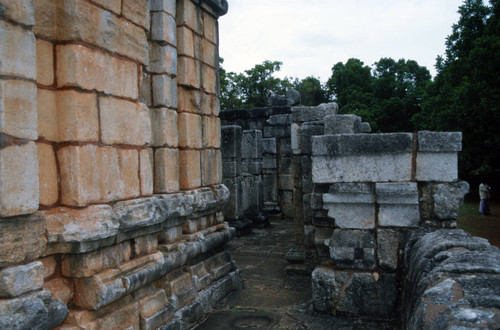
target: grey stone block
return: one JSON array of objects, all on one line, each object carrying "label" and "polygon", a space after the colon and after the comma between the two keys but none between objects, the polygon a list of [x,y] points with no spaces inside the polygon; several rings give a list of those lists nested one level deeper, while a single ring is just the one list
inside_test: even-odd
[{"label": "grey stone block", "polygon": [[324,120],[325,124],[324,131],[325,135],[336,134],[353,134],[361,132],[361,118],[358,116],[350,114],[345,115],[332,115],[326,116]]},{"label": "grey stone block", "polygon": [[293,174],[292,163],[293,162],[292,157],[281,157],[279,165],[279,172],[283,174],[288,174],[292,175]]},{"label": "grey stone block", "polygon": [[378,262],[380,267],[393,271],[397,270],[398,263],[399,247],[400,235],[398,231],[390,229],[378,229],[377,232],[377,256]]},{"label": "grey stone block", "polygon": [[458,161],[456,152],[444,152],[440,153],[436,152],[417,152],[416,165],[416,177],[417,181],[447,181],[449,182],[458,180]]},{"label": "grey stone block", "polygon": [[263,136],[265,138],[286,138],[291,136],[291,126],[266,126],[264,127]]},{"label": "grey stone block", "polygon": [[432,190],[433,192],[434,212],[437,218],[442,220],[445,219],[458,219],[458,212],[459,208],[463,203],[464,196],[469,192],[469,184],[464,181],[458,181],[460,182],[438,184],[434,185]]},{"label": "grey stone block", "polygon": [[224,178],[230,178],[237,177],[241,175],[241,162],[224,161],[222,164],[222,174]]},{"label": "grey stone block", "polygon": [[276,139],[274,138],[263,138],[262,141],[262,150],[264,154],[276,154],[277,152],[276,143]]},{"label": "grey stone block", "polygon": [[246,162],[247,168],[248,173],[254,175],[260,175],[262,171],[262,162],[256,162],[252,161],[254,162]]},{"label": "grey stone block", "polygon": [[302,154],[312,154],[312,137],[314,136],[323,135],[324,131],[324,127],[322,122],[309,122],[305,123],[301,126],[299,134],[300,134],[299,144],[299,148]]},{"label": "grey stone block", "polygon": [[378,219],[380,226],[407,227],[418,227],[420,223],[420,218],[418,200],[418,191],[417,184],[413,182],[406,182],[404,183],[376,183],[376,192],[377,202],[379,205]]},{"label": "grey stone block", "polygon": [[440,132],[422,131],[418,131],[418,152],[457,152],[462,150],[462,132]]},{"label": "grey stone block", "polygon": [[369,229],[375,227],[375,195],[372,188],[369,184],[355,183],[340,183],[331,185],[329,193],[323,195],[323,207],[328,210],[328,217],[335,219],[335,225],[340,228],[361,229]]},{"label": "grey stone block", "polygon": [[272,174],[268,174],[270,175],[264,175],[262,176],[263,184],[263,188],[264,200],[267,202],[277,202],[277,179],[276,175]]},{"label": "grey stone block", "polygon": [[292,107],[292,118],[293,122],[301,123],[299,122],[318,121],[323,120],[324,117],[328,115],[333,115],[338,113],[338,105],[333,102],[331,103],[323,103],[318,106],[314,107],[300,106]]},{"label": "grey stone block", "polygon": [[313,138],[313,156],[332,156],[355,155],[399,154],[412,152],[413,142],[413,138],[411,133],[380,133],[376,134],[347,134],[333,135],[317,136]]},{"label": "grey stone block", "polygon": [[244,159],[257,159],[262,158],[262,132],[258,130],[246,130],[242,132],[241,153],[241,157]]},{"label": "grey stone block", "polygon": [[375,269],[375,244],[374,235],[372,232],[359,230],[354,230],[336,229],[333,234],[329,242],[331,259],[336,263],[338,267],[358,269]]},{"label": "grey stone block", "polygon": [[28,292],[38,290],[42,288],[44,281],[44,269],[43,264],[39,261],[23,265],[10,267],[0,271],[0,297],[16,297]]},{"label": "grey stone block", "polygon": [[279,182],[278,189],[281,190],[288,190],[290,191],[294,189],[293,176],[294,175],[280,175],[279,178]]},{"label": "grey stone block", "polygon": [[290,126],[292,123],[292,115],[290,114],[278,114],[276,115],[272,115],[267,119],[266,123],[271,126]]},{"label": "grey stone block", "polygon": [[242,129],[240,126],[232,125],[226,126],[221,126],[221,149],[222,158],[241,158]]},{"label": "grey stone block", "polygon": [[362,316],[391,317],[396,310],[396,303],[397,293],[396,280],[394,274],[364,273],[353,273],[333,270],[326,267],[317,267],[312,274],[313,305],[315,310],[322,312],[333,313],[344,313],[354,316]]},{"label": "grey stone block", "polygon": [[371,131],[371,127],[369,123],[367,122],[362,122],[360,128],[360,133],[370,133]]}]

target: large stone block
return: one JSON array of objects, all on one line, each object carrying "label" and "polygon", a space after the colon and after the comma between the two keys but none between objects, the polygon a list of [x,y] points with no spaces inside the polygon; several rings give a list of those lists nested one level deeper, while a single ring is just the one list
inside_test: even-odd
[{"label": "large stone block", "polygon": [[187,57],[183,56],[179,56],[178,59],[177,73],[178,73],[177,79],[179,84],[192,88],[199,89],[201,85],[201,63],[192,58]]},{"label": "large stone block", "polygon": [[19,23],[30,26],[34,24],[34,9],[33,4],[31,0],[2,0],[2,15],[11,19]]},{"label": "large stone block", "polygon": [[176,14],[176,19],[177,25],[184,25],[201,35],[203,32],[203,28],[201,22],[201,15],[199,15],[198,11],[195,4],[189,1],[177,1]]},{"label": "large stone block", "polygon": [[377,257],[379,266],[387,269],[393,271],[397,270],[398,264],[399,250],[400,248],[399,243],[401,234],[398,231],[390,229],[377,229]]},{"label": "large stone block", "polygon": [[118,15],[121,13],[122,9],[122,1],[120,0],[95,0],[94,2],[100,5],[104,8]]},{"label": "large stone block", "polygon": [[153,12],[151,16],[151,39],[154,41],[159,41],[166,42],[173,46],[177,46],[176,39],[176,23],[174,17],[164,12]]},{"label": "large stone block", "polygon": [[187,190],[193,189],[197,188],[201,186],[201,151],[195,150],[179,150],[179,181],[180,189]]},{"label": "large stone block", "polygon": [[70,146],[59,149],[57,154],[61,176],[61,199],[64,205],[83,206],[93,202],[100,202],[135,197],[140,195],[140,187],[138,171],[139,162],[138,151],[130,149],[117,149],[109,147],[97,147],[93,145],[87,145],[83,146]]},{"label": "large stone block", "polygon": [[178,143],[178,135],[177,120],[178,116],[176,111],[172,109],[164,108],[160,108],[156,109],[153,109],[150,111],[151,115],[151,122],[153,134],[152,145],[158,147],[166,146],[171,147],[177,147]]},{"label": "large stone block", "polygon": [[154,178],[153,174],[154,162],[154,155],[152,149],[144,149],[139,152],[140,171],[139,173],[140,183],[140,187],[141,195],[144,196],[151,195],[153,192]]},{"label": "large stone block", "polygon": [[117,144],[140,145],[150,144],[151,139],[151,123],[148,108],[142,103],[137,103],[111,97],[99,97],[99,111],[100,120],[102,141],[106,144]]},{"label": "large stone block", "polygon": [[257,159],[262,158],[262,132],[258,130],[246,130],[242,132],[242,139],[241,146],[242,158],[247,159]]},{"label": "large stone block", "polygon": [[332,270],[325,267],[317,267],[312,274],[313,302],[315,310],[322,312],[344,313],[355,316],[367,316],[383,318],[392,318],[396,310],[397,289],[395,275],[391,274],[367,273],[352,273]]},{"label": "large stone block", "polygon": [[462,136],[461,132],[438,132],[420,131],[418,134],[418,146],[416,166],[416,179],[419,181],[456,181],[458,177],[458,165],[457,154],[461,149],[461,144]]},{"label": "large stone block", "polygon": [[[80,45],[75,45],[69,44],[56,46],[57,69],[56,70],[57,83],[58,87],[79,87],[88,90],[95,90],[106,93],[129,98],[134,100],[138,99],[138,74],[137,63],[112,56],[108,54]],[[96,25],[94,21],[88,25]],[[101,83],[106,80],[106,84]]]},{"label": "large stone block", "polygon": [[168,301],[165,291],[161,289],[157,289],[152,294],[142,298],[139,300],[140,316],[140,321],[141,329],[157,329],[169,319],[173,316],[174,310],[173,304]]},{"label": "large stone block", "polygon": [[29,142],[24,144],[3,146],[0,140],[0,217],[5,217],[33,213],[38,209],[39,199],[39,187],[37,150],[35,142]]},{"label": "large stone block", "polygon": [[44,281],[44,269],[43,264],[39,261],[23,265],[10,267],[0,271],[0,297],[6,298],[17,297],[28,292],[38,290],[42,288]]},{"label": "large stone block", "polygon": [[303,123],[298,132],[298,150],[303,154],[312,154],[312,136],[323,135],[324,131],[323,122],[309,122],[307,123]]},{"label": "large stone block", "polygon": [[2,41],[0,44],[0,58],[2,58],[2,62],[0,64],[0,75],[12,76],[16,76],[32,80],[36,80],[36,43],[34,34],[30,31],[26,30],[21,27],[2,20],[0,23],[0,35],[2,35]]},{"label": "large stone block", "polygon": [[351,134],[360,133],[361,129],[361,117],[354,115],[349,114],[345,115],[332,115],[326,116],[324,120],[325,124],[325,135],[338,134]]},{"label": "large stone block", "polygon": [[195,114],[187,113],[178,113],[178,141],[179,147],[202,148],[203,134],[203,121],[201,116]]},{"label": "large stone block", "polygon": [[164,74],[162,75],[154,75],[152,79],[152,89],[153,105],[155,106],[176,108],[178,106],[177,87],[177,80],[174,78],[172,78],[168,75]]},{"label": "large stone block", "polygon": [[58,141],[98,141],[99,137],[99,122],[97,102],[97,96],[93,93],[83,93],[71,90],[57,92],[57,123]]},{"label": "large stone block", "polygon": [[42,84],[40,85],[50,86],[54,84],[54,54],[54,45],[50,42],[41,39],[37,39],[36,42],[37,76],[37,83]]},{"label": "large stone block", "polygon": [[380,226],[407,227],[418,227],[420,223],[418,192],[417,184],[414,182],[407,182],[403,183],[376,183],[375,190],[376,190],[377,202],[379,205],[378,220]]},{"label": "large stone block", "polygon": [[170,193],[179,191],[179,149],[159,148],[155,150],[154,183],[154,193]]},{"label": "large stone block", "polygon": [[328,217],[333,218],[336,226],[340,228],[363,229],[375,228],[375,195],[370,184],[356,183],[338,183],[331,186],[328,194],[323,194],[323,207],[328,210]]},{"label": "large stone block", "polygon": [[177,75],[177,51],[174,47],[167,45],[163,45],[156,43],[150,43],[150,50],[149,48],[150,59],[148,68],[151,73]]},{"label": "large stone block", "polygon": [[218,53],[218,49],[217,45],[213,43],[206,39],[202,39],[202,54],[201,58],[204,63],[214,68],[217,68],[217,64],[219,59]]},{"label": "large stone block", "polygon": [[149,8],[148,2],[137,1],[133,0],[124,0],[122,4],[122,15],[131,21],[149,31],[150,26],[150,22],[149,17],[150,17]]},{"label": "large stone block", "polygon": [[2,232],[0,236],[0,267],[4,267],[12,264],[16,264],[33,260],[39,258],[45,251],[47,241],[46,236],[46,228],[45,217],[42,212],[37,212],[28,215],[5,218],[0,219],[0,225]]},{"label": "large stone block", "polygon": [[202,116],[203,133],[202,138],[202,144],[204,148],[219,148],[220,146],[221,135],[220,120],[219,118],[210,116]]},{"label": "large stone block", "polygon": [[202,174],[201,172],[202,178],[202,186],[207,186],[220,183],[220,179],[222,171],[222,161],[220,157],[220,151],[216,150],[203,150],[201,152]]},{"label": "large stone block", "polygon": [[192,30],[191,30],[185,26],[181,26],[177,28],[177,48],[179,55],[189,56],[195,58],[195,36]]},{"label": "large stone block", "polygon": [[411,133],[389,133],[385,134],[350,134],[319,136],[313,137],[313,182],[318,183],[341,182],[374,182],[407,181],[411,180],[413,138]]},{"label": "large stone block", "polygon": [[0,80],[0,132],[19,138],[32,140],[36,140],[38,136],[37,131],[37,102],[36,83],[19,80],[8,80]]},{"label": "large stone block", "polygon": [[[70,2],[46,0],[36,0],[34,4],[37,18],[33,30],[37,36],[41,36],[51,40],[66,41],[80,40],[84,42],[104,49],[111,53],[115,53],[146,65],[148,61],[148,51],[146,33],[144,28],[131,23],[128,19],[121,17],[121,2],[114,0],[99,0],[101,5],[111,10],[116,11],[116,15],[92,3],[82,0],[75,0]],[[124,79],[118,79],[121,83],[125,83]]]},{"label": "large stone block", "polygon": [[203,90],[207,93],[214,94],[216,94],[218,91],[217,87],[219,83],[218,80],[217,69],[214,68],[205,64],[201,64],[202,72],[201,86]]},{"label": "large stone block", "polygon": [[240,126],[233,125],[221,126],[221,152],[223,158],[241,158],[242,152],[241,148],[242,146],[241,142],[242,140],[242,129]]},{"label": "large stone block", "polygon": [[218,40],[218,31],[217,18],[205,12],[203,12],[203,34],[206,39],[215,44],[217,44]]},{"label": "large stone block", "polygon": [[203,112],[201,108],[203,103],[202,100],[202,94],[199,90],[195,89],[190,89],[182,86],[178,86],[178,112],[185,112],[197,114],[202,114]]},{"label": "large stone block", "polygon": [[469,184],[463,180],[458,182],[450,183],[445,183],[433,185],[432,190],[433,205],[434,213],[438,219],[442,220],[449,219],[458,219],[459,208],[463,203],[463,198],[469,191]]},{"label": "large stone block", "polygon": [[121,264],[129,260],[132,256],[132,250],[130,241],[122,242],[122,243],[90,252],[75,254],[66,254],[62,256],[61,263],[61,271],[63,276],[79,278],[84,277],[88,277],[101,272],[106,269],[117,267]]},{"label": "large stone block", "polygon": [[37,93],[38,131],[38,135],[49,141],[59,141],[58,122],[58,115],[57,92],[55,91],[41,88],[37,88]]},{"label": "large stone block", "polygon": [[337,266],[343,268],[366,269],[374,269],[376,264],[375,259],[375,242],[374,235],[371,231],[354,230],[336,229],[330,239],[330,256]]},{"label": "large stone block", "polygon": [[42,143],[37,143],[37,149],[39,173],[39,203],[42,205],[48,206],[56,203],[59,197],[58,192],[58,180],[57,165],[53,148],[51,145]]},{"label": "large stone block", "polygon": [[114,244],[119,227],[119,222],[110,206],[106,205],[93,205],[83,209],[73,209],[60,207],[51,209],[44,212],[46,219],[46,224],[48,241],[47,254],[66,253],[79,253],[93,251],[101,247],[108,246]]},{"label": "large stone block", "polygon": [[333,115],[337,114],[338,110],[338,105],[333,102],[331,103],[323,103],[318,106],[314,107],[298,106],[292,107],[292,120],[296,123],[312,121],[321,121],[328,115]]}]

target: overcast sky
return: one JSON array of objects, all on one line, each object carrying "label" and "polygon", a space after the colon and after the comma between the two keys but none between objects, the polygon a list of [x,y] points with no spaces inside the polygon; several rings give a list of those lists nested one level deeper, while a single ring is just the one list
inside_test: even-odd
[{"label": "overcast sky", "polygon": [[241,72],[267,60],[283,62],[282,70],[276,76],[281,78],[285,76],[303,78],[312,75],[324,82],[331,76],[331,66],[339,62],[344,63],[354,56],[370,66],[383,57],[411,59],[428,68],[434,77],[435,56],[445,54],[445,39],[451,32],[451,26],[458,21],[457,10],[464,0],[229,0],[229,12],[219,19],[220,39],[220,56],[224,58],[224,68],[228,71]]}]

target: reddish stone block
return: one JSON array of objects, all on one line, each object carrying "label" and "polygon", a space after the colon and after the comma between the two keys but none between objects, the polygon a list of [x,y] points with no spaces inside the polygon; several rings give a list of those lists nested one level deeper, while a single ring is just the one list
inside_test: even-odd
[{"label": "reddish stone block", "polygon": [[58,178],[57,167],[54,150],[51,145],[42,143],[37,143],[37,149],[39,172],[39,203],[42,205],[48,206],[57,202],[58,198]]},{"label": "reddish stone block", "polygon": [[178,129],[179,139],[178,143],[179,147],[202,148],[203,132],[203,124],[202,117],[198,115],[189,113],[178,113]]},{"label": "reddish stone block", "polygon": [[176,149],[164,148],[160,148],[155,150],[154,185],[154,193],[170,193],[179,191],[179,151]]},{"label": "reddish stone block", "polygon": [[196,150],[179,150],[179,179],[180,189],[185,190],[189,190],[201,187],[201,160],[200,151]]}]

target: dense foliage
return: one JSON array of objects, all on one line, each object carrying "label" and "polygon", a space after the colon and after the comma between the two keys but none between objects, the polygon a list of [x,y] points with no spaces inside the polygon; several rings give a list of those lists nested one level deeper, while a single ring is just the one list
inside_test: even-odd
[{"label": "dense foliage", "polygon": [[500,41],[499,0],[490,0],[488,5],[481,0],[464,0],[464,4],[459,7],[460,20],[452,26],[452,34],[446,39],[446,54],[438,57],[436,63],[437,75],[432,81],[429,71],[413,60],[382,58],[371,67],[353,57],[345,63],[339,62],[332,67],[332,75],[324,85],[313,75],[302,80],[289,78],[281,79],[272,76],[281,69],[282,62],[266,61],[240,74],[226,71],[220,67],[221,105],[223,109],[266,106],[268,89],[278,94],[285,94],[286,89],[294,88],[301,92],[303,105],[315,105],[333,100],[339,103],[341,113],[353,113],[370,123],[374,132],[416,131],[420,130],[463,131],[463,151],[460,155],[460,174],[487,174],[497,169],[500,159]]}]

